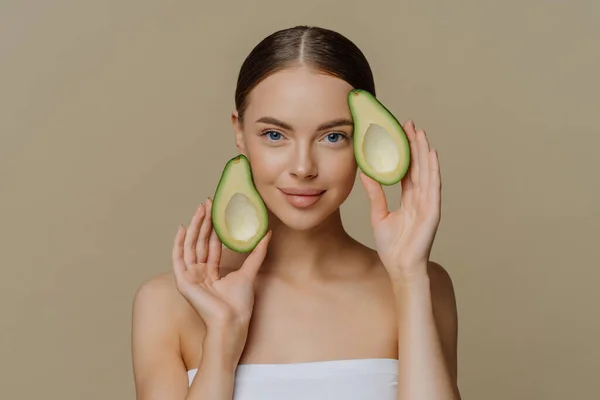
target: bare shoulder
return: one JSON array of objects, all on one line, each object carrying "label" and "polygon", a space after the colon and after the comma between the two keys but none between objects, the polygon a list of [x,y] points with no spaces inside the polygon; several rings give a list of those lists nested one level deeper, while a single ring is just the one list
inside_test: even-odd
[{"label": "bare shoulder", "polygon": [[[169,365],[173,366],[176,371],[188,370],[197,366],[202,355],[202,340],[206,332],[206,326],[202,319],[179,291],[172,271],[168,271],[152,277],[141,283],[135,294],[133,302],[132,325],[132,347],[136,380],[143,380],[142,376],[146,376],[145,371],[151,371],[153,367],[163,371]],[[224,276],[240,267],[242,258],[239,254],[224,249],[219,267],[220,275]]]},{"label": "bare shoulder", "polygon": [[151,329],[164,334],[178,337],[187,326],[191,320],[199,319],[198,315],[179,292],[173,274],[169,271],[150,278],[143,282],[138,288],[135,294],[133,302],[133,323],[143,324],[146,329]]},{"label": "bare shoulder", "polygon": [[456,299],[454,285],[451,276],[443,266],[436,262],[430,261],[428,267],[428,273],[430,282],[432,302],[437,321],[443,324],[445,328],[455,330],[457,315]]},{"label": "bare shoulder", "polygon": [[153,314],[158,318],[167,318],[171,319],[176,318],[184,312],[186,302],[177,289],[174,277],[171,272],[165,272],[150,278],[143,282],[138,288],[135,294],[133,302],[133,311],[142,313],[148,310],[153,310]]},{"label": "bare shoulder", "polygon": [[132,355],[136,390],[139,398],[155,398],[154,395],[168,397],[176,397],[184,394],[187,386],[187,378],[185,366],[180,349],[180,335],[182,324],[186,317],[186,301],[179,293],[171,273],[164,273],[144,281],[138,288],[134,296],[132,308]]},{"label": "bare shoulder", "polygon": [[428,266],[428,273],[433,292],[432,291],[432,295],[450,300],[454,300],[454,285],[451,277],[448,271],[442,265],[438,263],[433,261],[429,261]]},{"label": "bare shoulder", "polygon": [[458,316],[454,286],[450,275],[446,269],[438,263],[430,261],[428,267],[428,273],[430,280],[431,295],[434,317],[443,347],[446,359],[449,364],[454,380],[456,380],[457,374],[457,354]]},{"label": "bare shoulder", "polygon": [[[145,280],[138,288],[133,299],[133,316],[134,322],[143,323],[146,328],[152,328],[160,332],[184,335],[192,329],[204,325],[200,317],[178,290],[173,272],[169,270]],[[240,255],[224,249],[219,269],[220,275],[224,276],[239,268],[243,260]]]},{"label": "bare shoulder", "polygon": [[132,334],[134,357],[136,353],[136,349],[143,348],[147,351],[146,346],[160,344],[162,348],[173,352],[177,350],[179,345],[178,340],[181,325],[185,315],[185,300],[178,292],[172,273],[164,273],[152,277],[141,283],[134,295],[132,307]]}]

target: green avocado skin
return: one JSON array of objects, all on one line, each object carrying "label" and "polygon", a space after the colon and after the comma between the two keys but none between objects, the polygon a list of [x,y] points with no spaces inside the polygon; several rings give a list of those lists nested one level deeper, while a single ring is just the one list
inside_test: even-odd
[{"label": "green avocado skin", "polygon": [[[252,251],[262,239],[265,235],[268,229],[268,215],[266,206],[255,187],[253,180],[249,161],[246,156],[242,154],[238,155],[228,160],[224,167],[218,184],[213,197],[213,205],[211,215],[215,232],[223,244],[231,250],[240,253],[246,253]],[[228,184],[228,179],[234,165],[241,164],[244,177],[251,193],[246,193],[246,195],[250,195],[257,210],[260,219],[262,220],[261,229],[258,235],[244,246],[239,246],[229,238],[224,227],[221,227],[219,223],[214,223],[218,220],[218,212],[224,212],[226,205],[221,203],[227,200],[221,199],[221,194],[223,190]]]},{"label": "green avocado skin", "polygon": [[[352,117],[354,121],[360,121],[360,111],[356,109],[355,105],[352,99],[355,96],[362,96],[367,98],[377,106],[381,110],[382,118],[388,118],[398,130],[403,147],[401,150],[406,160],[405,167],[400,170],[392,179],[385,179],[372,172],[363,165],[363,160],[361,156],[362,150],[359,145],[359,141],[355,140],[353,146],[355,157],[357,164],[363,173],[379,183],[386,186],[394,185],[401,181],[408,171],[411,157],[409,140],[402,125],[391,111],[374,96],[368,91],[361,89],[352,89],[348,94],[348,103]],[[358,134],[357,129],[359,124],[355,124],[354,138]],[[389,133],[394,135],[394,132]]]}]

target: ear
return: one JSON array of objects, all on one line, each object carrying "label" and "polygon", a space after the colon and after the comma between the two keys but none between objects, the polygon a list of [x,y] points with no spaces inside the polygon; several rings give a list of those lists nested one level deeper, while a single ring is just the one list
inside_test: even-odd
[{"label": "ear", "polygon": [[238,110],[233,110],[231,117],[233,127],[236,146],[240,154],[246,155],[245,150],[245,144],[243,139],[242,128],[242,124],[239,118]]}]

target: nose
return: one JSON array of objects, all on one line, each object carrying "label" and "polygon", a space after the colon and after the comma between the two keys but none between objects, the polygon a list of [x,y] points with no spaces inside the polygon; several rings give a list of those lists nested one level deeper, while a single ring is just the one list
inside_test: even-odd
[{"label": "nose", "polygon": [[314,179],[318,174],[318,170],[317,163],[314,156],[312,147],[310,143],[304,143],[302,144],[298,143],[295,147],[290,166],[290,174],[295,177],[301,179]]}]

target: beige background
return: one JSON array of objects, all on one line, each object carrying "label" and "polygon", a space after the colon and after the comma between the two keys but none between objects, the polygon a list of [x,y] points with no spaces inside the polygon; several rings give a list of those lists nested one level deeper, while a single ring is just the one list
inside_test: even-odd
[{"label": "beige background", "polygon": [[[600,320],[598,316],[600,265],[597,255],[600,226],[599,133],[600,3],[596,1],[471,1],[433,2],[361,1],[241,2],[171,1],[0,1],[0,186],[1,190],[0,399],[134,399],[130,354],[130,316],[132,296],[141,282],[169,268],[170,245],[178,223],[187,222],[197,204],[213,192],[224,162],[236,153],[229,119],[236,75],[244,57],[259,40],[276,29],[304,23],[331,27],[352,38],[363,50],[373,66],[379,96],[402,120],[413,118],[428,131],[434,146],[439,149],[444,181],[443,219],[433,256],[450,271],[456,287],[460,316],[460,385],[465,399],[590,399],[598,394]],[[359,182],[344,208],[345,223],[353,235],[371,245],[366,197]],[[398,199],[398,187],[387,190],[394,202]]]}]

